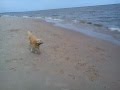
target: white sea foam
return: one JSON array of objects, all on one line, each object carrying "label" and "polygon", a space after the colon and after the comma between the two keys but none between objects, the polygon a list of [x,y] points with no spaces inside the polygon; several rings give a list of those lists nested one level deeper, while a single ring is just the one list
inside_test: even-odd
[{"label": "white sea foam", "polygon": [[44,19],[41,17],[33,17],[36,19]]},{"label": "white sea foam", "polygon": [[56,23],[64,21],[62,19],[58,19],[50,17],[45,17],[45,21],[47,22]]},{"label": "white sea foam", "polygon": [[31,18],[28,16],[21,16],[24,18]]},{"label": "white sea foam", "polygon": [[53,19],[50,17],[46,17],[44,18],[46,22],[53,22]]},{"label": "white sea foam", "polygon": [[2,15],[2,17],[10,17],[10,15]]},{"label": "white sea foam", "polygon": [[12,15],[10,15],[3,15],[0,17],[18,17],[14,15],[10,16]]},{"label": "white sea foam", "polygon": [[75,23],[78,23],[80,21],[76,20],[71,20]]},{"label": "white sea foam", "polygon": [[60,22],[64,20],[60,19],[53,19],[55,21],[57,21]]},{"label": "white sea foam", "polygon": [[120,28],[108,28],[112,31],[116,31],[120,32]]}]

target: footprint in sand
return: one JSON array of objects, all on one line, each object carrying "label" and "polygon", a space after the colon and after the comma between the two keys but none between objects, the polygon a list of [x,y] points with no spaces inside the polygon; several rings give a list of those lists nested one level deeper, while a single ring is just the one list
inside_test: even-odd
[{"label": "footprint in sand", "polygon": [[66,57],[65,60],[67,60],[67,61],[71,59],[68,57]]},{"label": "footprint in sand", "polygon": [[61,69],[60,72],[60,74],[64,74],[64,70]]},{"label": "footprint in sand", "polygon": [[99,73],[98,72],[95,68],[95,66],[89,66],[85,73],[86,73],[87,76],[90,81],[94,81],[99,77]]},{"label": "footprint in sand", "polygon": [[98,46],[91,48],[93,47],[88,46],[91,51],[97,53],[101,53],[99,54],[104,55],[105,50],[103,48],[97,47]]},{"label": "footprint in sand", "polygon": [[12,32],[18,32],[20,30],[18,29],[12,29],[8,31]]},{"label": "footprint in sand", "polygon": [[86,66],[88,64],[86,62],[82,62],[78,61],[80,62],[76,63],[75,68],[76,69],[78,70]]},{"label": "footprint in sand", "polygon": [[16,71],[16,67],[10,67],[9,70],[11,70]]},{"label": "footprint in sand", "polygon": [[68,74],[68,76],[75,80],[75,76],[71,74]]}]

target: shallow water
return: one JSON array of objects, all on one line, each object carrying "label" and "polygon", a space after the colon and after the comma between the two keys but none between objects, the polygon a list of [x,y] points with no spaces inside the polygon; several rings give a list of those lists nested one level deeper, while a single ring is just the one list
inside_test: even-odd
[{"label": "shallow water", "polygon": [[[78,31],[76,32],[80,32],[89,36],[90,36],[104,40],[111,42],[115,44],[120,45],[120,41],[118,40],[117,40],[110,35],[109,35],[102,33],[95,32],[94,30],[90,30],[88,26],[87,28],[87,24],[86,27],[77,27],[71,24],[65,24],[57,23],[54,25],[58,26],[68,29]],[[92,29],[95,29],[93,26]]]},{"label": "shallow water", "polygon": [[82,21],[88,23],[90,23],[104,26],[109,28],[113,30],[113,29],[117,28],[116,30],[120,31],[120,4],[113,4],[111,5],[103,5],[97,6],[81,7],[73,8],[57,9],[49,10],[33,11],[28,12],[12,13],[3,13],[3,15],[8,15],[23,16],[24,18],[28,16],[31,17],[38,17],[46,19],[52,19],[56,21],[57,20],[65,20],[65,21],[67,20],[79,22]]}]

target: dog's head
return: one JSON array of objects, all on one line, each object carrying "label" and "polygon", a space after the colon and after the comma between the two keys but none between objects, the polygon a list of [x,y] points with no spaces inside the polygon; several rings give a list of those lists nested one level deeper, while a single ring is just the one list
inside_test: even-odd
[{"label": "dog's head", "polygon": [[39,45],[43,44],[43,41],[41,39],[37,39],[37,45]]}]

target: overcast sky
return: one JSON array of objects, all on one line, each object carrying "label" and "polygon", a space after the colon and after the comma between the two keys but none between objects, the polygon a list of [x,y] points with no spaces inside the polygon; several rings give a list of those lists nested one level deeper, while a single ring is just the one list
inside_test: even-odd
[{"label": "overcast sky", "polygon": [[12,12],[25,11],[40,10],[50,9],[59,8],[75,7],[87,6],[102,5],[107,4],[111,4],[120,3],[120,0],[0,0],[0,12]]}]

